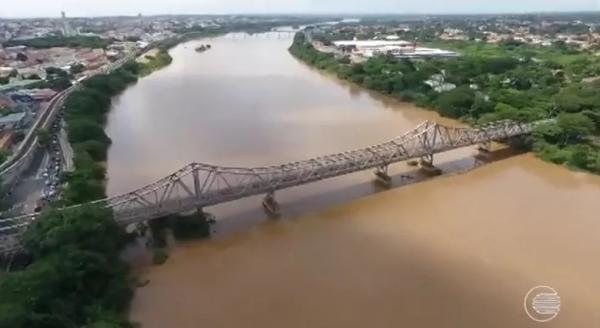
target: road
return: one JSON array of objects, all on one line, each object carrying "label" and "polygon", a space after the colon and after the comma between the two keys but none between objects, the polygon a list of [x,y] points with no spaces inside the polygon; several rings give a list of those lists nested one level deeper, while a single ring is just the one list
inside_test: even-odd
[{"label": "road", "polygon": [[[72,171],[74,168],[72,148],[68,140],[64,124],[61,118],[55,119],[62,109],[65,99],[78,88],[82,81],[57,94],[43,110],[17,150],[7,161],[0,166],[0,172],[1,182],[11,189],[6,200],[12,205],[10,209],[1,214],[5,217],[27,213],[31,213],[40,206],[40,201],[49,200],[56,197],[58,187],[64,171]],[[44,149],[38,147],[37,131],[41,128],[52,130],[52,142],[48,148]],[[109,73],[118,68],[125,63],[138,55],[137,52],[120,59],[104,68],[100,73]],[[144,48],[138,52],[144,52]]]},{"label": "road", "polygon": [[70,145],[66,142],[67,147],[63,148],[64,142],[60,136],[65,132],[57,122],[52,126],[52,143],[46,148],[37,148],[34,155],[34,159],[29,168],[22,174],[18,184],[16,184],[7,200],[13,205],[10,210],[5,212],[3,216],[9,216],[9,214],[33,213],[40,204],[40,200],[47,200],[56,196],[58,186],[62,177],[62,172],[72,167],[73,158],[67,158],[73,154]]},{"label": "road", "polygon": [[[2,179],[2,184],[11,185],[17,180],[18,176],[22,174],[19,170],[29,157],[34,155],[33,152],[37,144],[37,131],[41,128],[49,128],[52,123],[58,111],[62,106],[64,101],[68,95],[79,87],[81,83],[75,83],[74,85],[56,95],[42,111],[17,150],[13,155],[0,165],[0,176]],[[136,52],[120,59],[104,68],[100,73],[109,73],[116,69],[128,61],[137,56],[138,52]]]}]

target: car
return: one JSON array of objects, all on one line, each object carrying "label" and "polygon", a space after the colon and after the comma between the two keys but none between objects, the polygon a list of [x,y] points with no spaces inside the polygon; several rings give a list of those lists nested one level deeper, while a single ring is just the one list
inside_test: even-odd
[{"label": "car", "polygon": [[46,180],[45,183],[45,185],[49,186],[51,183],[51,181],[50,180]]},{"label": "car", "polygon": [[46,178],[50,175],[46,172],[41,175],[45,178]]}]

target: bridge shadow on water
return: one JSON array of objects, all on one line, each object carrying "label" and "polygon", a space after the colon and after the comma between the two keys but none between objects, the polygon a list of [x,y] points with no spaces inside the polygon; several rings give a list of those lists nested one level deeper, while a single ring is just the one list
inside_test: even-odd
[{"label": "bridge shadow on water", "polygon": [[[211,208],[207,208],[206,211],[216,216],[216,221],[211,228],[211,236],[215,238],[234,232],[243,231],[259,224],[275,220],[292,220],[301,215],[348,202],[387,191],[438,178],[446,177],[468,172],[484,165],[503,160],[524,153],[508,147],[503,147],[487,153],[472,151],[476,154],[434,163],[442,171],[441,175],[433,176],[419,167],[410,167],[406,162],[394,164],[389,174],[392,179],[388,187],[376,180],[374,173],[371,180],[364,182],[359,182],[339,187],[327,188],[312,187],[310,193],[287,195],[285,190],[277,192],[276,197],[279,204],[280,213],[277,217],[268,215],[260,205],[262,198],[256,196],[245,199],[249,206],[241,206],[239,211],[234,213],[220,210],[233,204],[228,203]],[[298,186],[290,189],[311,188],[307,186]]]}]

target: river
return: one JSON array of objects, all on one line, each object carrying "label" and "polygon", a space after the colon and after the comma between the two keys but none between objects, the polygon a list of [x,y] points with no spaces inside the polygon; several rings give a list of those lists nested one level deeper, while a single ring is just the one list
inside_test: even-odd
[{"label": "river", "polygon": [[[151,281],[147,286],[136,290],[130,316],[145,328],[180,327],[538,327],[524,312],[523,297],[535,285],[550,285],[560,293],[561,313],[545,327],[599,327],[600,269],[600,178],[544,163],[529,155],[499,150],[485,166],[475,156],[477,150],[468,148],[437,155],[434,162],[446,172],[444,176],[416,183],[402,176],[420,177],[412,168],[402,163],[392,166],[393,186],[389,191],[375,184],[372,172],[362,172],[276,193],[284,215],[276,220],[265,217],[258,196],[206,209],[218,218],[211,240],[177,243],[164,266],[146,266],[142,256],[139,273]],[[382,97],[324,75],[300,63],[286,52],[291,39],[279,39],[276,34],[261,34],[252,38],[230,36],[190,42],[172,49],[173,64],[141,80],[115,100],[106,131],[113,140],[108,159],[108,194],[125,192],[151,182],[193,161],[229,166],[260,166],[302,159],[383,142],[408,130],[425,120],[458,125],[423,109]],[[211,43],[212,49],[201,54],[193,51],[200,43]]]}]

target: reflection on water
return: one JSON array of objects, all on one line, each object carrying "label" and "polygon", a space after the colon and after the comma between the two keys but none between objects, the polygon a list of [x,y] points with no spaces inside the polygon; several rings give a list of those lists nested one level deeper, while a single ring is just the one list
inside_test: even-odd
[{"label": "reflection on water", "polygon": [[[520,155],[462,174],[456,174],[414,184],[403,176],[420,177],[413,169],[401,163],[393,166],[394,188],[385,191],[373,183],[372,172],[364,172],[279,192],[277,196],[284,212],[282,220],[268,221],[260,209],[260,197],[249,198],[208,209],[219,218],[213,240],[177,245],[166,265],[144,269],[151,283],[137,291],[130,316],[147,327],[238,327],[242,326],[285,327],[507,327],[535,327],[522,310],[523,295],[537,284],[549,284],[557,289],[563,299],[563,310],[547,327],[599,326],[600,319],[595,308],[600,268],[593,256],[599,252],[600,179],[540,162],[529,155]],[[274,164],[375,144],[399,135],[427,119],[452,124],[426,111],[363,91],[307,68],[286,53],[289,42],[275,39],[233,40],[216,37],[211,50],[198,55],[193,49],[203,40],[173,49],[174,64],[144,79],[124,93],[114,105],[107,130],[114,142],[108,160],[109,193],[124,192],[153,181],[193,161],[232,166],[254,166]],[[457,173],[480,165],[472,148],[437,155],[436,160],[445,172]],[[511,154],[502,150],[495,159]]]}]

